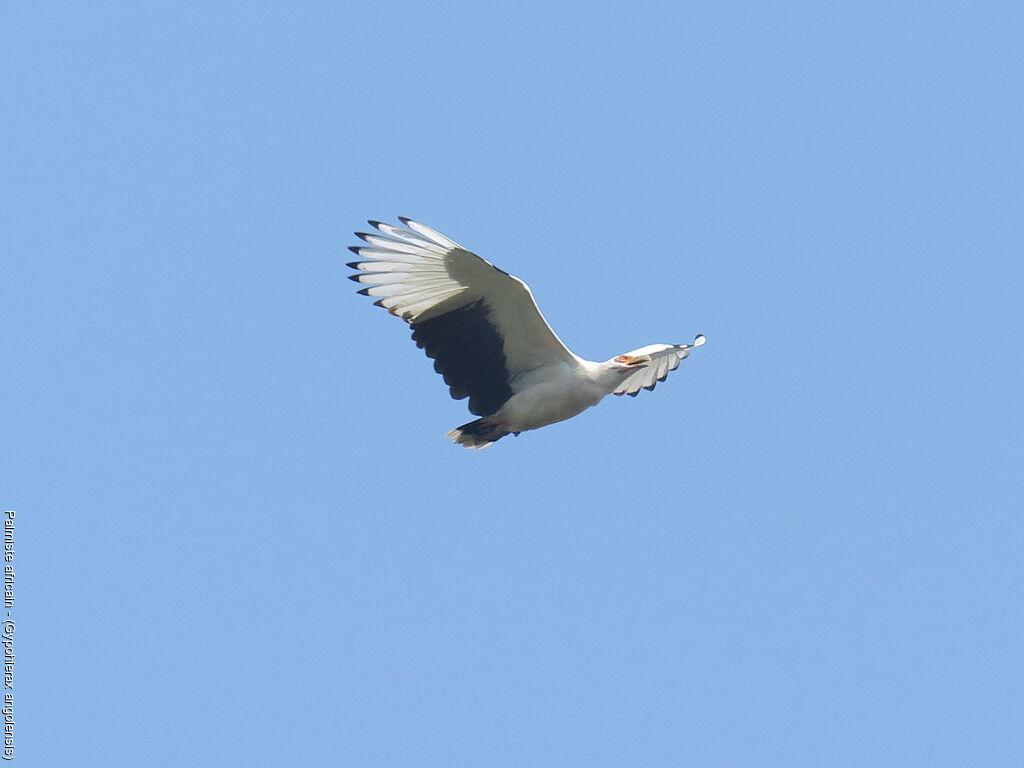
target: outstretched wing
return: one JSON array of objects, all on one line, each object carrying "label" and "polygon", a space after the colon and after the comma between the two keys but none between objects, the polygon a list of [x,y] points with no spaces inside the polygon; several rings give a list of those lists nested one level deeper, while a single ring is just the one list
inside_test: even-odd
[{"label": "outstretched wing", "polygon": [[650,364],[627,377],[612,394],[619,395],[627,394],[635,397],[641,389],[653,390],[657,384],[667,378],[668,373],[678,368],[680,361],[689,355],[690,350],[706,343],[706,337],[701,334],[696,337],[692,345],[651,345],[626,353],[631,356],[650,356],[651,360]]},{"label": "outstretched wing", "polygon": [[412,327],[412,338],[435,362],[435,370],[443,375],[454,399],[470,397],[469,408],[474,415],[492,415],[513,394],[512,379],[517,375],[551,363],[576,360],[543,318],[528,286],[433,229],[401,216],[403,227],[370,220],[377,233],[355,233],[369,245],[349,247],[361,259],[348,265],[360,271],[349,278],[369,286],[358,292],[378,298],[375,304],[404,319]]}]

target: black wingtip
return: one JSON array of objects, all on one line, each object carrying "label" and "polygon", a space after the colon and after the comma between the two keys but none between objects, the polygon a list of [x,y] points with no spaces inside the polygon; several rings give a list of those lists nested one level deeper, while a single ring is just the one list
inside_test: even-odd
[{"label": "black wingtip", "polygon": [[372,235],[362,232],[354,232],[355,236],[359,238],[365,242],[369,242],[368,238]]},{"label": "black wingtip", "polygon": [[383,222],[376,220],[367,220],[368,224],[379,231],[381,231],[381,226]]},{"label": "black wingtip", "polygon": [[363,288],[356,292],[360,295],[365,295],[363,296],[369,295],[369,292],[370,288]]},{"label": "black wingtip", "polygon": [[346,263],[346,266],[353,269],[361,269],[361,262],[360,262],[352,261],[354,262],[350,262]]},{"label": "black wingtip", "polygon": [[351,281],[361,282],[363,275],[357,274],[353,274],[355,275],[350,275],[349,274],[348,279],[353,280]]},{"label": "black wingtip", "polygon": [[412,219],[408,217],[402,216],[398,216],[399,221],[403,224],[403,225],[408,226],[410,221],[412,221]]},{"label": "black wingtip", "polygon": [[348,250],[349,250],[357,255],[360,255],[361,246],[348,246]]}]

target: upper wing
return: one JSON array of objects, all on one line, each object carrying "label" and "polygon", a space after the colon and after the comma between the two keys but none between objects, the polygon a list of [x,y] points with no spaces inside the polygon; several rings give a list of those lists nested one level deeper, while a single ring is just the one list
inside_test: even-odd
[{"label": "upper wing", "polygon": [[669,372],[678,368],[680,361],[689,355],[690,350],[706,343],[706,337],[701,334],[696,337],[693,344],[687,345],[649,345],[633,351],[627,354],[634,356],[640,356],[649,355],[652,359],[650,364],[627,377],[612,394],[618,395],[628,394],[635,397],[641,389],[653,390],[658,382],[665,380]]},{"label": "upper wing", "polygon": [[400,216],[405,228],[375,221],[368,222],[381,234],[355,233],[369,245],[349,247],[361,259],[348,265],[360,271],[349,278],[369,286],[358,292],[379,298],[375,303],[410,323],[414,339],[435,361],[435,370],[443,374],[454,398],[470,397],[470,410],[477,415],[489,415],[511,396],[511,379],[516,375],[550,363],[576,359],[544,320],[527,285],[427,226]]}]

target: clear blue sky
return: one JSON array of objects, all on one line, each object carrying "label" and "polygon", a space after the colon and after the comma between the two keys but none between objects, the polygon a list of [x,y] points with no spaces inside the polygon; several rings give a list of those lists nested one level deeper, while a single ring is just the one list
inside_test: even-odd
[{"label": "clear blue sky", "polygon": [[[3,99],[0,502],[18,511],[18,759],[28,766],[609,766],[1019,766],[1024,764],[1024,482],[1024,105],[1023,12],[1017,3],[330,3],[40,3],[6,4],[0,48]],[[370,305],[345,278],[353,229],[400,214],[424,221],[529,282],[552,325],[578,354],[600,360],[644,344],[710,339],[655,392],[609,400],[574,420],[470,453],[442,436],[468,418],[398,321]]]}]

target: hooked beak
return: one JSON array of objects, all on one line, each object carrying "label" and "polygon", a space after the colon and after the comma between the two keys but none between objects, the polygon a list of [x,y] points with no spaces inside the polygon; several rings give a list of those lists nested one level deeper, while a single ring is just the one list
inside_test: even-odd
[{"label": "hooked beak", "polygon": [[650,365],[651,361],[650,357],[644,357],[642,358],[635,358],[634,361],[628,364],[628,367],[633,370],[638,370],[646,367]]},{"label": "hooked beak", "polygon": [[627,372],[632,372],[647,367],[651,362],[650,356],[636,356],[622,355],[614,360],[621,365],[623,370]]}]

